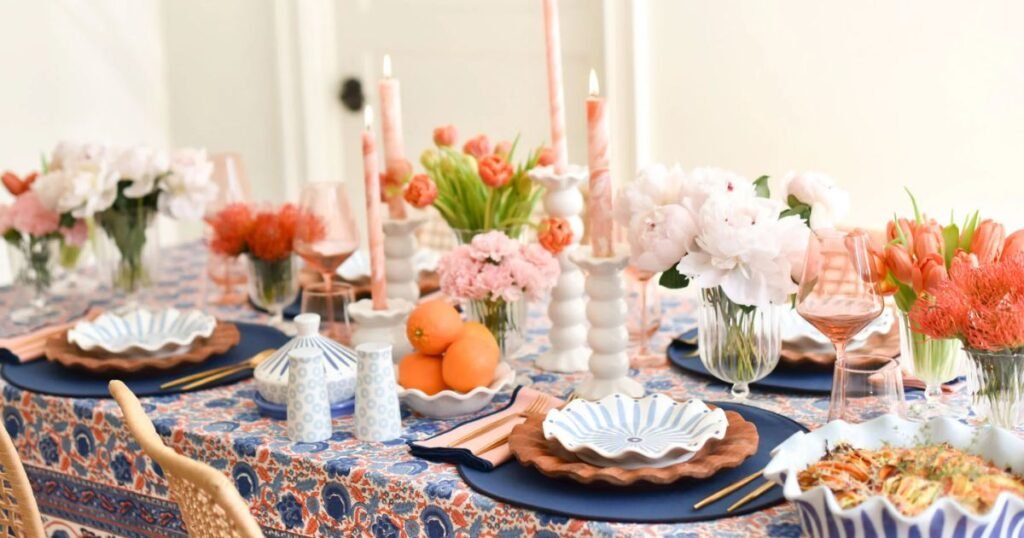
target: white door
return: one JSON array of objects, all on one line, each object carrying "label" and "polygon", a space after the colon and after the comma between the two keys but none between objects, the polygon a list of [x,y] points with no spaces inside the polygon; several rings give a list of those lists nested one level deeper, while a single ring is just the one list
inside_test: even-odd
[{"label": "white door", "polygon": [[[432,146],[433,127],[450,123],[458,127],[460,141],[484,132],[495,142],[520,136],[521,144],[529,148],[549,143],[549,127],[542,0],[338,0],[334,3],[339,81],[350,77],[359,79],[369,103],[378,111],[377,85],[381,72],[383,54],[391,54],[394,75],[401,83],[405,153],[419,172],[418,157],[424,149]],[[560,11],[567,128],[571,162],[586,164],[585,105],[589,68],[603,68],[602,3],[592,0],[561,0]],[[363,201],[362,159],[359,143],[363,120],[361,113],[346,111],[341,114],[341,157],[338,165],[356,200]],[[379,137],[379,113],[376,131]]]}]

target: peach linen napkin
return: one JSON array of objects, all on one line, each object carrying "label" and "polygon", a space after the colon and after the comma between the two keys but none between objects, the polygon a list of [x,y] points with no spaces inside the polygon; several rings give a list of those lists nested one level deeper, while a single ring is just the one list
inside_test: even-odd
[{"label": "peach linen napkin", "polygon": [[69,321],[43,327],[26,334],[8,338],[0,339],[0,349],[5,349],[21,363],[32,361],[43,356],[46,342],[50,337],[69,329],[82,320],[92,320],[102,314],[102,309],[96,308],[90,308],[83,316]]},{"label": "peach linen napkin", "polygon": [[412,441],[408,443],[412,454],[428,460],[455,463],[462,463],[481,470],[491,470],[511,458],[512,454],[507,442],[481,455],[475,455],[472,451],[481,449],[508,435],[515,426],[525,421],[526,417],[510,420],[496,428],[455,447],[448,448],[448,444],[470,433],[502,419],[507,416],[523,413],[535,399],[544,396],[548,399],[545,411],[561,406],[563,400],[526,387],[519,387],[514,392],[509,405],[491,414],[465,422],[447,431],[420,441]]}]

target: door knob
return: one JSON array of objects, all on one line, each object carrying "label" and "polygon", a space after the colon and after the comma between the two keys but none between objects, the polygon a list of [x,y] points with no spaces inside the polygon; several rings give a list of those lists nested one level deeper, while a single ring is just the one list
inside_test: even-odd
[{"label": "door knob", "polygon": [[352,112],[357,112],[361,110],[365,103],[365,97],[362,86],[361,81],[355,78],[346,78],[342,83],[338,97],[346,109]]}]

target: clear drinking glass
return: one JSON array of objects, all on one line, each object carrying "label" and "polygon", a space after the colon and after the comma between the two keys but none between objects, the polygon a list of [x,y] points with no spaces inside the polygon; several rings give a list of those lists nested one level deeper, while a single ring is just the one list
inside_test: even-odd
[{"label": "clear drinking glass", "polygon": [[857,423],[869,420],[885,414],[905,415],[904,391],[899,363],[896,359],[883,355],[851,354],[836,363],[830,402],[828,420],[843,420],[850,423]]},{"label": "clear drinking glass", "polygon": [[334,339],[340,343],[348,345],[351,340],[351,326],[348,310],[349,305],[355,302],[355,288],[339,279],[335,279],[330,290],[321,282],[306,285],[302,290],[301,313],[310,313],[317,314],[320,318],[320,333]]},{"label": "clear drinking glass", "polygon": [[697,309],[699,352],[702,363],[708,371],[720,380],[732,383],[731,393],[734,400],[743,401],[749,394],[749,384],[762,379],[774,370],[780,360],[781,342],[780,320],[783,306],[753,307],[736,304],[719,288],[702,289],[700,302]]},{"label": "clear drinking glass", "polygon": [[831,340],[836,350],[836,364],[842,363],[846,347],[854,337],[882,313],[884,306],[883,299],[875,290],[871,276],[874,269],[871,264],[868,250],[869,240],[867,233],[862,231],[844,232],[836,230],[818,230],[811,233],[807,248],[797,300],[797,312]]},{"label": "clear drinking glass", "polygon": [[249,272],[247,283],[249,296],[253,303],[267,311],[272,315],[269,325],[282,329],[287,329],[283,316],[283,310],[297,298],[299,291],[298,276],[299,264],[295,256],[289,256],[281,260],[273,261],[265,261],[248,256],[246,261]]},{"label": "clear drinking glass", "polygon": [[[359,245],[359,231],[348,201],[348,196],[344,184],[337,182],[312,182],[305,185],[301,193],[299,210],[302,216],[296,224],[295,250],[310,267],[321,275],[326,293],[331,294],[335,274],[339,266],[355,252]],[[334,320],[333,304],[328,301],[326,317]],[[329,338],[336,336],[328,333]]]}]

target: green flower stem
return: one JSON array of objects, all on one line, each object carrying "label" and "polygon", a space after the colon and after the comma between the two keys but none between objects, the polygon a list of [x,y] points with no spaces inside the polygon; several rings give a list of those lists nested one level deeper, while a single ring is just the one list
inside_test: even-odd
[{"label": "green flower stem", "polygon": [[112,285],[117,289],[129,293],[134,293],[152,284],[152,278],[145,264],[144,253],[147,237],[147,230],[155,218],[157,210],[141,204],[124,209],[112,208],[96,214],[96,223],[114,243],[121,256],[114,270]]},{"label": "green flower stem", "polygon": [[516,303],[512,303],[502,300],[476,300],[469,303],[471,317],[485,326],[495,337],[501,350],[502,357],[507,357],[508,346],[511,337],[519,331],[522,322],[516,314]]}]

